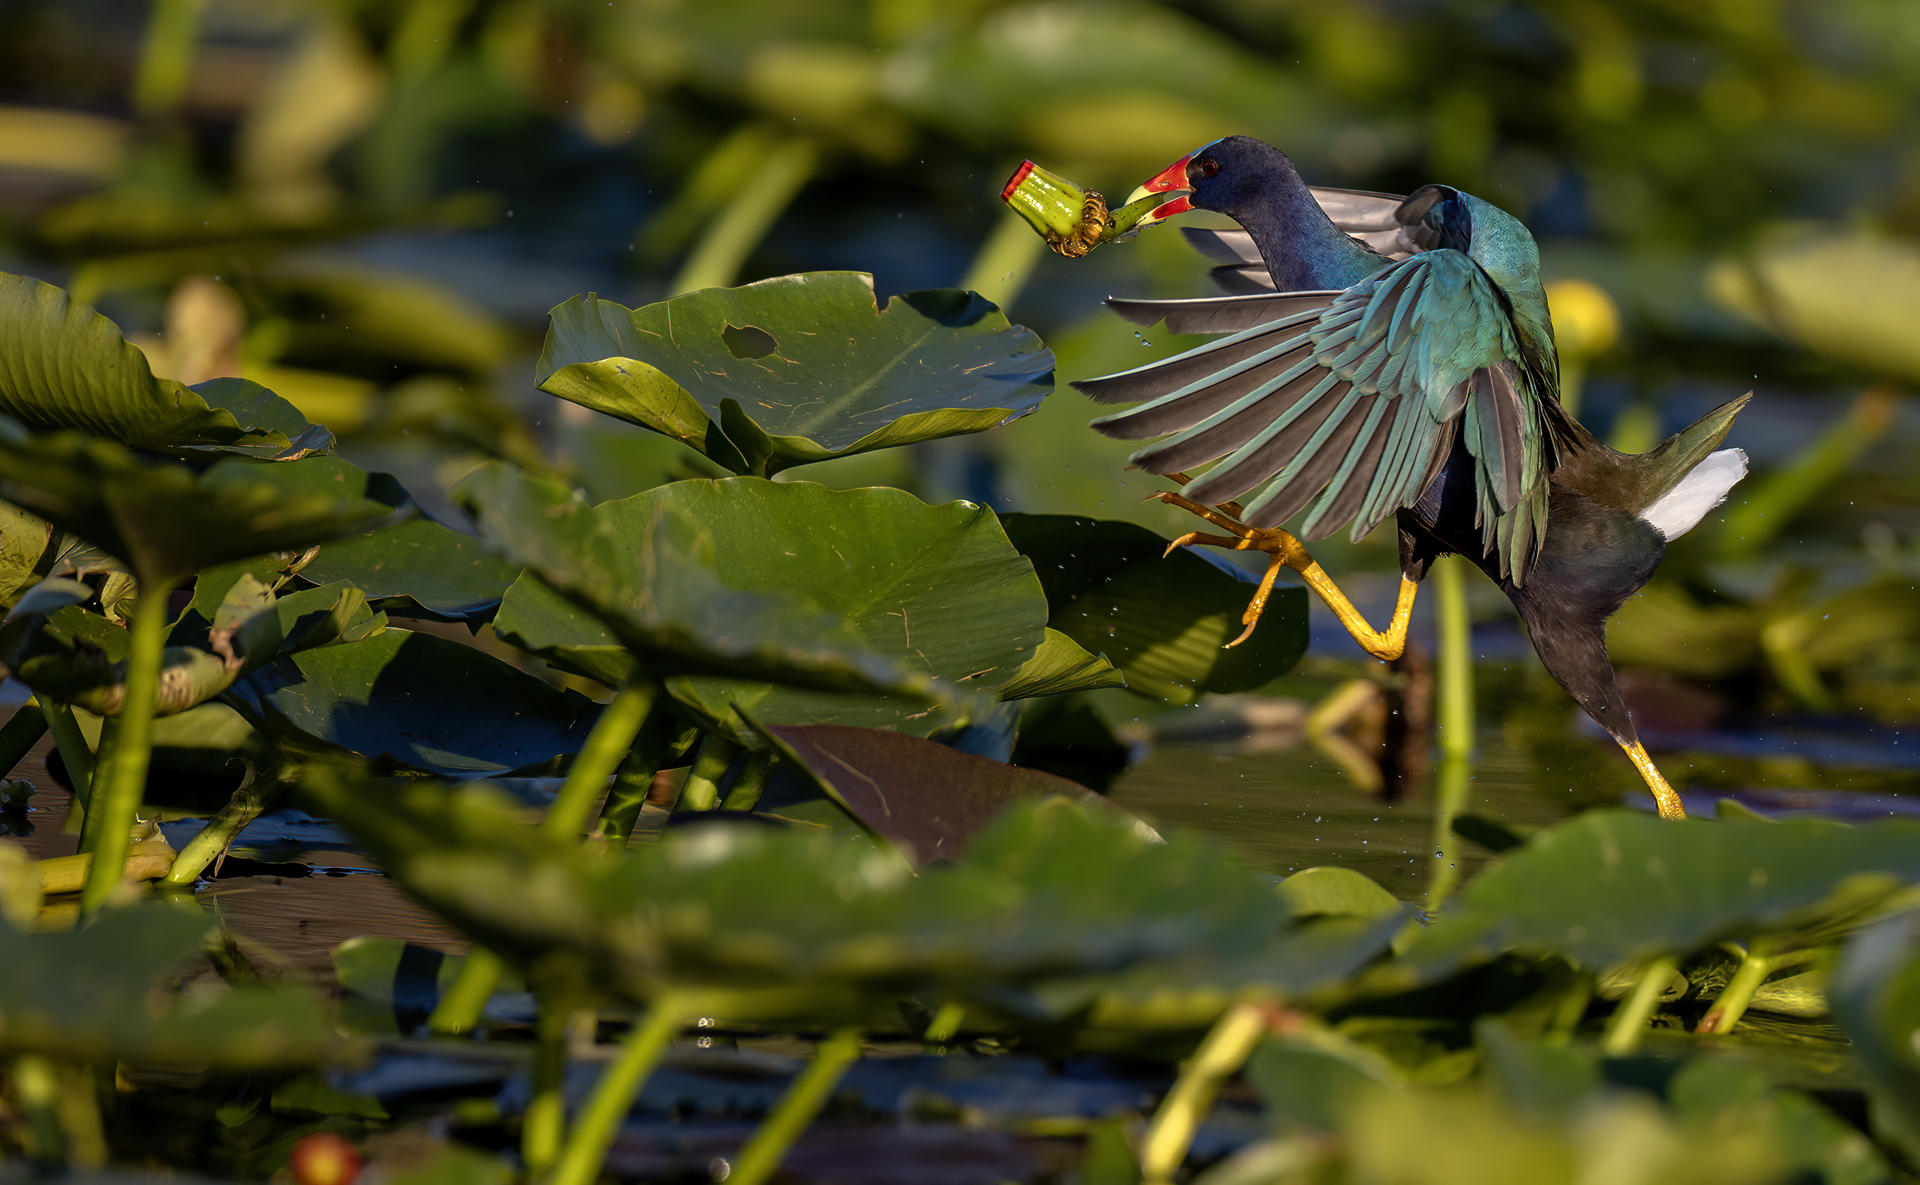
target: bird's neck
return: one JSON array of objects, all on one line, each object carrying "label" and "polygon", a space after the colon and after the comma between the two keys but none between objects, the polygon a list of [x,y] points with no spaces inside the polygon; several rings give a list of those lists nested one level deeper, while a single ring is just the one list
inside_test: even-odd
[{"label": "bird's neck", "polygon": [[1314,199],[1306,186],[1295,175],[1276,197],[1256,208],[1233,215],[1251,235],[1279,291],[1345,290],[1391,263],[1336,227]]}]

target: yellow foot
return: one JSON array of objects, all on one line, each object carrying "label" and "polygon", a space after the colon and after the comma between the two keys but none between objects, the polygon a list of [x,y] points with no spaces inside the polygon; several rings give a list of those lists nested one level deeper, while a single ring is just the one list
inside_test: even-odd
[{"label": "yellow foot", "polygon": [[[1270,556],[1269,565],[1256,592],[1242,616],[1243,630],[1227,647],[1237,646],[1251,636],[1269,600],[1280,569],[1290,568],[1303,573],[1309,568],[1319,568],[1298,539],[1283,529],[1250,527],[1239,520],[1240,506],[1235,502],[1212,508],[1169,490],[1151,496],[1157,500],[1182,508],[1227,531],[1230,535],[1190,532],[1175,539],[1166,550],[1169,555],[1176,548],[1202,543],[1235,550],[1264,552]],[[1184,475],[1175,475],[1177,479],[1184,481]]]},{"label": "yellow foot", "polygon": [[1687,817],[1681,798],[1672,788],[1654,764],[1642,745],[1637,741],[1630,746],[1622,742],[1621,746],[1642,776],[1655,799],[1660,817],[1670,819],[1683,819]]},{"label": "yellow foot", "polygon": [[[1245,628],[1227,647],[1237,646],[1251,635],[1269,601],[1279,570],[1290,567],[1334,612],[1357,643],[1375,657],[1388,661],[1396,660],[1404,651],[1417,584],[1403,576],[1392,621],[1386,631],[1375,631],[1295,536],[1280,528],[1254,528],[1241,521],[1245,510],[1235,501],[1208,507],[1173,491],[1162,491],[1150,497],[1181,508],[1226,531],[1228,536],[1192,531],[1175,539],[1168,549],[1200,543],[1244,551],[1260,551],[1270,555],[1270,563],[1242,619]],[[1169,474],[1184,486],[1188,480],[1185,474]]]}]

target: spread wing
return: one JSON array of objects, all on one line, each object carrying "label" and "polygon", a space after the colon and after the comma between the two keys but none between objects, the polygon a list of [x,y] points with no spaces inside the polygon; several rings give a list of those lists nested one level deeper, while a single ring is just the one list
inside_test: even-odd
[{"label": "spread wing", "polygon": [[1132,455],[1134,463],[1155,473],[1177,472],[1218,461],[1184,492],[1197,501],[1217,504],[1262,487],[1246,507],[1245,522],[1274,527],[1305,510],[1301,535],[1320,539],[1349,522],[1356,540],[1401,507],[1412,506],[1440,471],[1458,438],[1473,458],[1482,538],[1519,583],[1543,538],[1552,448],[1515,332],[1500,295],[1482,270],[1461,252],[1436,249],[1390,265],[1363,283],[1341,292],[1289,293],[1182,302],[1122,302],[1135,320],[1166,307],[1175,327],[1230,326],[1268,317],[1175,358],[1073,385],[1101,403],[1145,400],[1140,406],[1093,421],[1100,432],[1128,440],[1172,434]]}]

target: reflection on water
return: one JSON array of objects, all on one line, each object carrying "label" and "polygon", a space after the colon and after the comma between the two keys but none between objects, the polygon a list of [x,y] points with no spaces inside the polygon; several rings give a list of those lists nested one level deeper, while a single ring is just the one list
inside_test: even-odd
[{"label": "reflection on water", "polygon": [[[1166,826],[1192,829],[1235,847],[1252,863],[1279,876],[1317,865],[1340,864],[1368,874],[1404,900],[1423,901],[1433,858],[1433,800],[1429,793],[1393,803],[1359,793],[1332,759],[1309,745],[1269,752],[1249,752],[1235,744],[1162,744],[1139,766],[1122,777],[1111,790],[1113,800]],[[1531,786],[1533,772],[1526,756],[1505,746],[1496,735],[1484,735],[1467,784],[1462,812],[1486,814],[1521,827],[1543,826],[1573,813],[1584,803],[1567,790],[1564,805]],[[1460,845],[1459,872],[1464,876],[1489,855],[1475,845]]]},{"label": "reflection on water", "polygon": [[[287,964],[331,974],[330,952],[335,945],[354,935],[389,936],[454,953],[464,953],[467,943],[463,937],[404,896],[391,880],[368,867],[371,862],[355,852],[275,845],[258,853],[313,873],[305,876],[262,875],[203,880],[194,890],[195,899],[245,942],[258,943]],[[64,831],[70,796],[46,771],[45,759],[52,746],[51,736],[43,737],[11,774],[35,786],[25,812],[32,834],[18,838],[36,860],[72,854],[79,838]],[[276,811],[256,822],[235,847],[243,849],[258,837],[264,844],[273,833],[339,835],[331,825],[312,826],[297,812],[290,812],[291,825],[276,827]],[[179,830],[166,827],[176,848],[198,828],[199,819]]]}]

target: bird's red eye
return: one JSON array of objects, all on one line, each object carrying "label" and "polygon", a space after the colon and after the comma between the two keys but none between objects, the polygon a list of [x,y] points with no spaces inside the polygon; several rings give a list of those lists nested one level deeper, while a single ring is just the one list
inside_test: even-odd
[{"label": "bird's red eye", "polygon": [[1194,162],[1192,171],[1203,177],[1213,177],[1219,172],[1220,166],[1216,158],[1204,157]]}]

